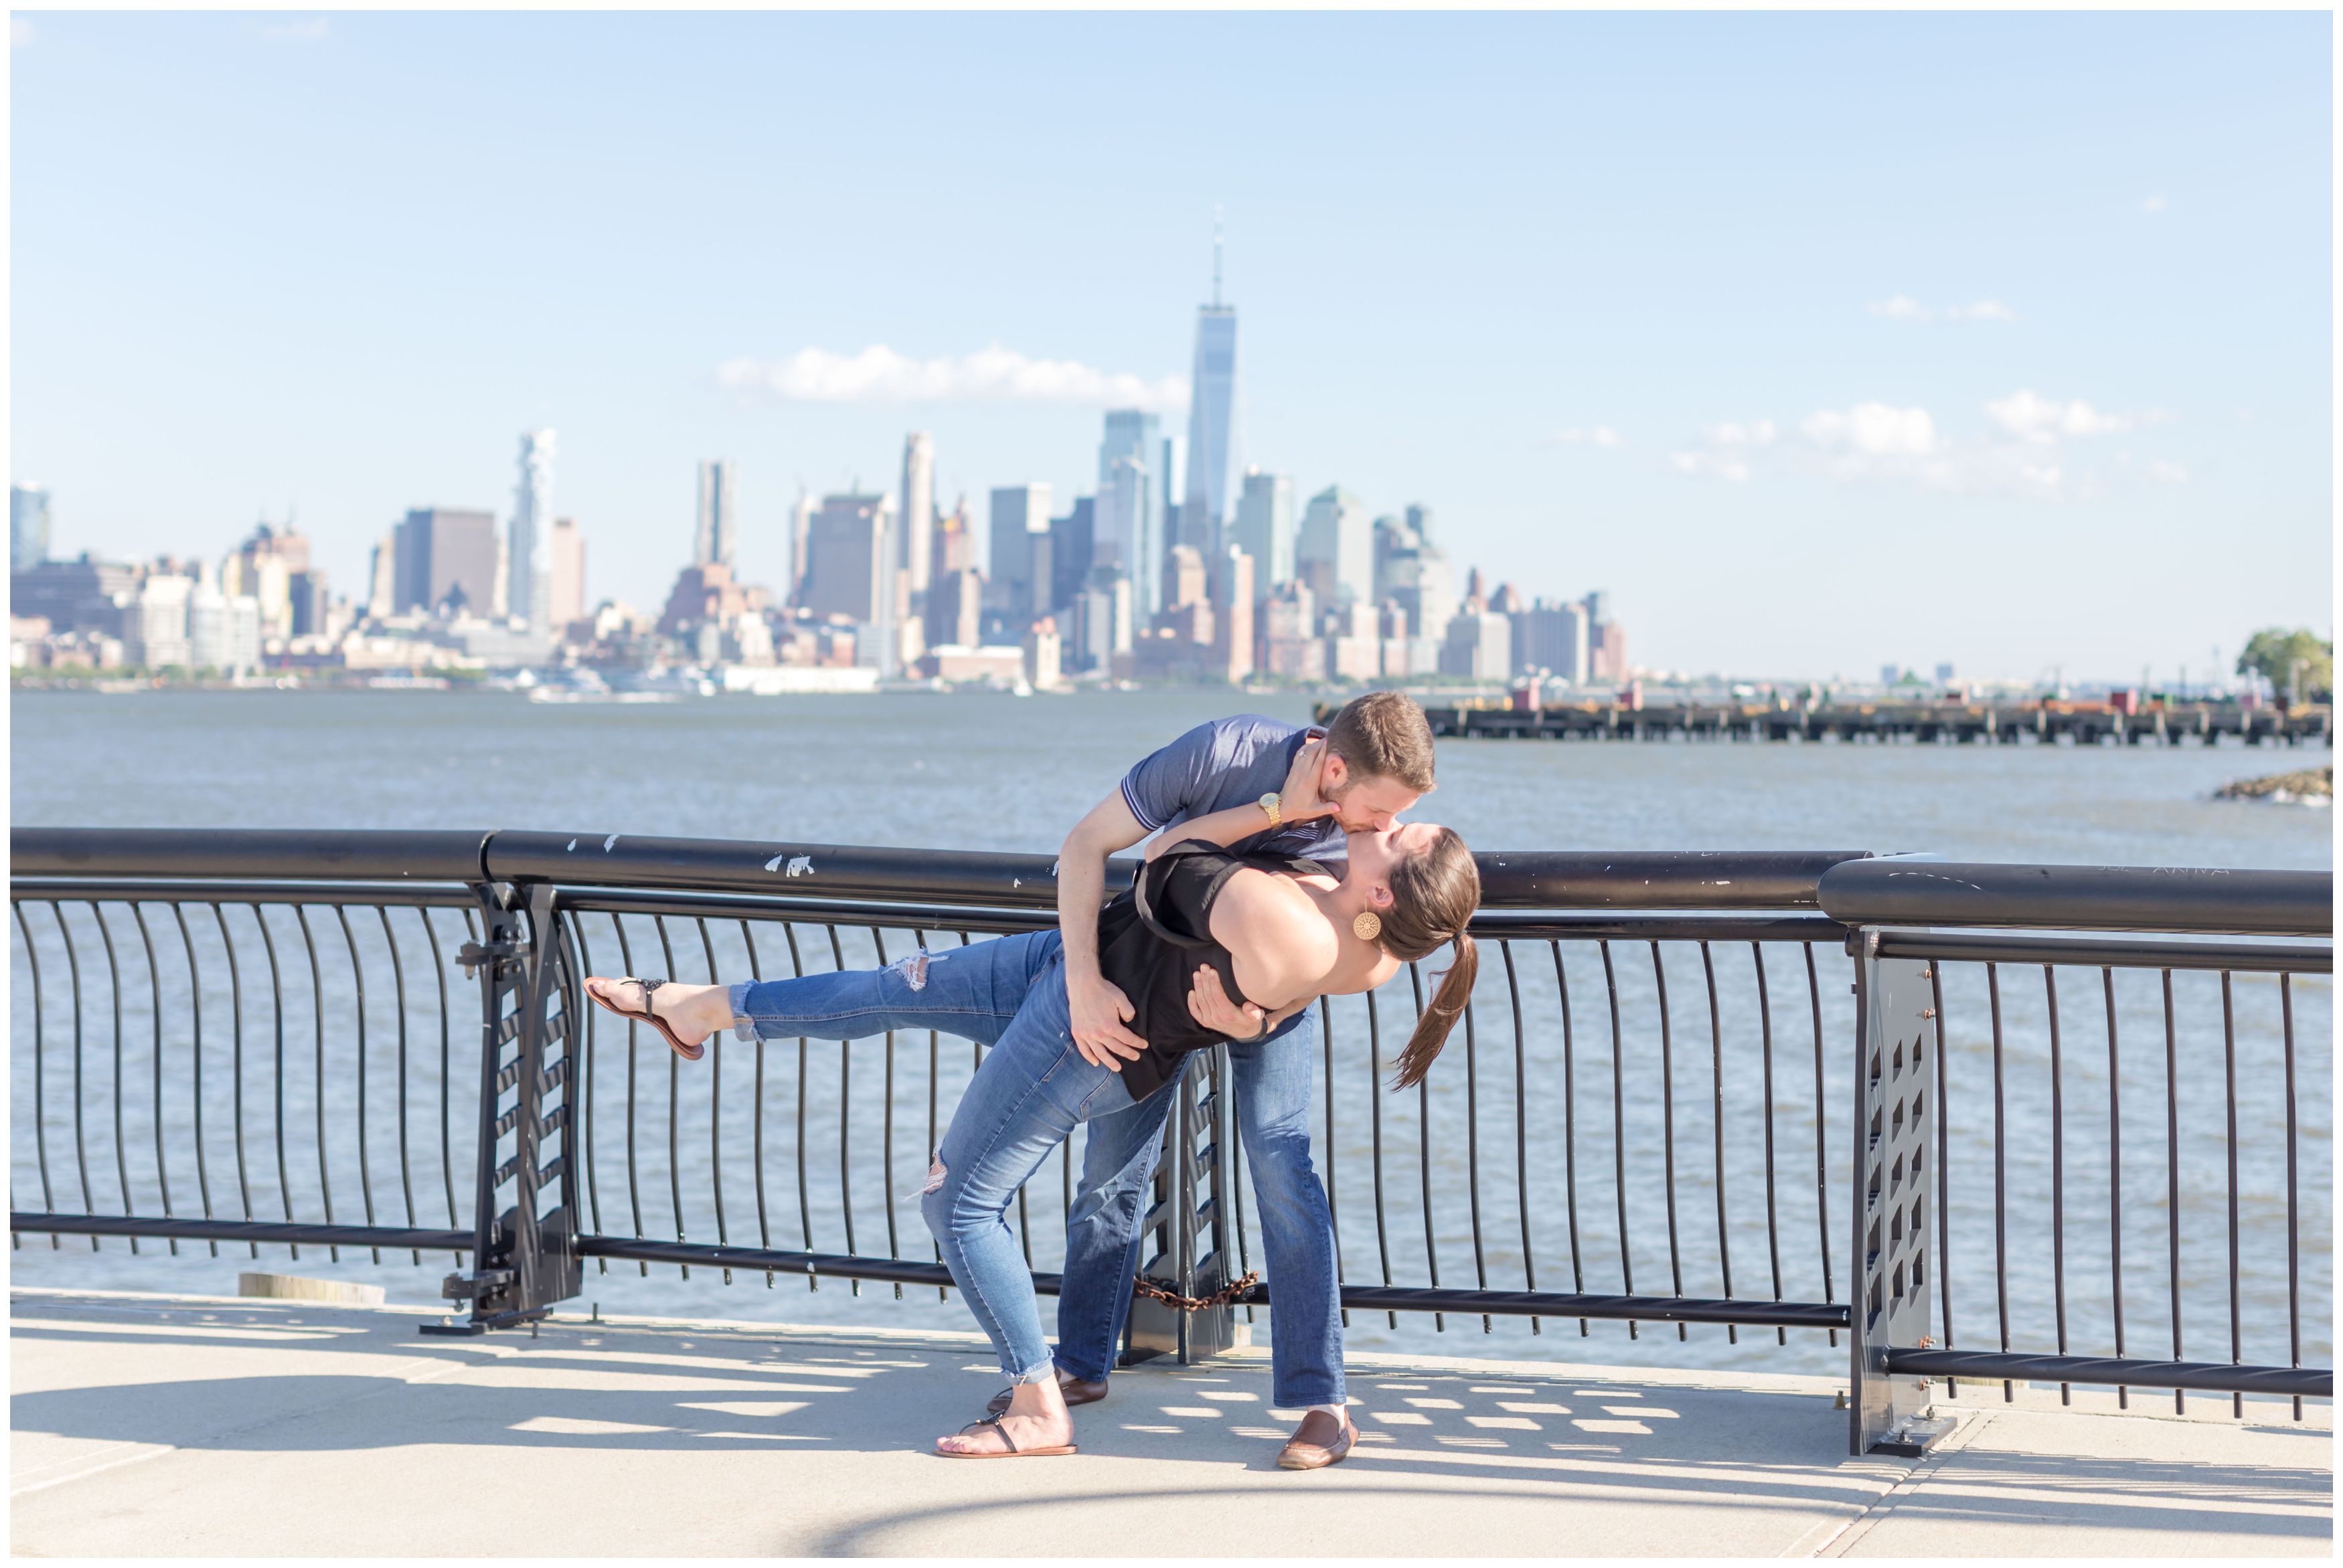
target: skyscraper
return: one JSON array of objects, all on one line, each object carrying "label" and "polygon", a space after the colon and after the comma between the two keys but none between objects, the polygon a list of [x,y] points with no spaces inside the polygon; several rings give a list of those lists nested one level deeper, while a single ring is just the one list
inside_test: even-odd
[{"label": "skyscraper", "polygon": [[699,466],[698,498],[693,564],[720,563],[731,566],[737,543],[737,476],[734,463],[729,459],[702,460]]},{"label": "skyscraper", "polygon": [[1291,580],[1294,572],[1294,495],[1292,477],[1247,469],[1230,534],[1230,543],[1252,558],[1255,582],[1264,588]]},{"label": "skyscraper", "polygon": [[[1159,417],[1141,409],[1107,410],[1099,459],[1097,527],[1093,549],[1094,564],[1117,566],[1128,573],[1137,573],[1141,559],[1161,551],[1162,544],[1156,520],[1155,497],[1145,477],[1154,471],[1155,450],[1161,440]],[[1118,487],[1126,481],[1118,476],[1127,465],[1138,480],[1126,505]]]},{"label": "skyscraper", "polygon": [[[990,500],[989,591],[993,599],[990,607],[1009,618],[1008,631],[1021,638],[1025,622],[1037,613],[1034,594],[1036,535],[1046,540],[1050,526],[1052,487],[1045,482],[993,488]],[[1042,552],[1045,573],[1047,551]]]},{"label": "skyscraper", "polygon": [[931,434],[913,431],[906,438],[902,467],[900,543],[897,564],[907,571],[909,590],[915,599],[928,590],[930,565],[930,535],[934,516],[933,477],[934,445]]},{"label": "skyscraper", "polygon": [[556,452],[556,432],[548,427],[525,432],[520,437],[518,481],[508,538],[508,614],[535,628],[544,628],[550,619],[550,582],[545,546],[551,521],[552,464]]},{"label": "skyscraper", "polygon": [[45,487],[30,484],[13,484],[11,489],[11,549],[12,571],[24,571],[47,559],[50,541],[50,496]]},{"label": "skyscraper", "polygon": [[799,603],[816,616],[841,615],[857,623],[876,624],[887,618],[886,587],[891,578],[883,496],[848,494],[827,496],[811,518],[809,537],[809,560]]},{"label": "skyscraper", "polygon": [[554,520],[549,537],[548,578],[548,626],[557,629],[585,617],[585,547],[575,519],[564,518]]},{"label": "skyscraper", "polygon": [[1321,607],[1336,608],[1373,601],[1373,553],[1371,519],[1364,505],[1357,497],[1333,485],[1312,498],[1302,518],[1296,547],[1296,575],[1310,586]]},{"label": "skyscraper", "polygon": [[1219,554],[1225,520],[1236,371],[1236,312],[1221,300],[1221,238],[1216,216],[1212,302],[1199,308],[1191,401],[1186,482],[1182,501],[1178,542],[1192,545],[1212,557]]},{"label": "skyscraper", "polygon": [[801,605],[809,560],[809,538],[814,503],[801,487],[792,509],[789,588],[786,601],[792,605]]},{"label": "skyscraper", "polygon": [[397,529],[395,551],[395,609],[485,615],[490,605],[498,554],[494,517],[488,511],[426,508],[411,509]]}]

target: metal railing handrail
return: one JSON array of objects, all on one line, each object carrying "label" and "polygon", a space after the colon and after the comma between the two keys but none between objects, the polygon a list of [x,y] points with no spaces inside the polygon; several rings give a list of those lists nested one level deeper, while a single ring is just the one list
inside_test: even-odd
[{"label": "metal railing handrail", "polygon": [[[488,881],[739,893],[890,903],[1050,908],[1056,902],[1056,861],[1051,856],[774,841],[519,830],[365,830],[15,828],[11,831],[12,875],[72,878]],[[1709,851],[1582,850],[1480,852],[1484,908],[1494,910],[1814,910],[1820,879],[1835,866],[1869,858],[1874,851]],[[1109,891],[1127,886],[1137,862],[1121,858],[1110,862]]]},{"label": "metal railing handrail", "polygon": [[2333,881],[2332,872],[2179,868],[2142,868],[1874,859],[1834,865],[1818,879],[1818,900],[1826,914],[1848,926],[1959,926],[2083,931],[2157,931],[2207,935],[2332,936]]}]

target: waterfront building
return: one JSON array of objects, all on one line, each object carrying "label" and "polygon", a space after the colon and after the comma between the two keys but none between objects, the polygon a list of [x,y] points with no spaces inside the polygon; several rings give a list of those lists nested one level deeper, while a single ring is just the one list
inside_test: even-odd
[{"label": "waterfront building", "polygon": [[789,575],[786,602],[794,607],[801,603],[805,578],[809,560],[809,537],[814,508],[811,498],[801,487],[791,510]]},{"label": "waterfront building", "polygon": [[1046,615],[1034,622],[1021,640],[1024,679],[1036,689],[1051,689],[1062,684],[1061,638],[1054,618]]},{"label": "waterfront building", "polygon": [[1135,611],[1143,618],[1151,617],[1161,601],[1160,588],[1161,541],[1149,467],[1136,456],[1116,456],[1102,477],[1094,511],[1093,566],[1112,566],[1130,578]]},{"label": "waterfront building", "polygon": [[1255,667],[1254,628],[1256,588],[1253,558],[1232,544],[1219,559],[1214,584],[1214,600],[1216,667],[1220,678],[1235,684],[1249,679]]},{"label": "waterfront building", "polygon": [[507,534],[508,586],[506,612],[514,619],[540,629],[552,623],[548,537],[552,523],[553,464],[556,454],[556,432],[548,427],[523,432],[519,438],[518,467],[513,511]]},{"label": "waterfront building", "polygon": [[1311,499],[1302,519],[1296,548],[1296,575],[1308,585],[1322,606],[1374,601],[1372,526],[1368,512],[1360,498],[1334,485]]},{"label": "waterfront building", "polygon": [[448,617],[462,611],[485,615],[493,602],[493,588],[498,554],[495,519],[488,511],[433,507],[411,509],[397,528],[395,547],[393,613],[415,610]]},{"label": "waterfront building", "polygon": [[698,468],[698,487],[693,564],[718,562],[729,566],[733,561],[738,540],[738,505],[736,465],[729,459],[701,460]]},{"label": "waterfront building", "polygon": [[952,571],[975,568],[977,565],[973,528],[965,500],[962,497],[950,515],[938,519],[931,538],[930,578],[931,589],[935,580]]},{"label": "waterfront building", "polygon": [[74,560],[45,560],[12,572],[10,605],[11,617],[45,619],[55,634],[87,629],[107,637],[121,637],[124,621],[122,602],[135,594],[140,578],[136,567],[95,560],[85,552]]},{"label": "waterfront building", "polygon": [[585,618],[585,546],[575,518],[555,518],[549,536],[547,599],[550,628],[558,631]]},{"label": "waterfront building", "polygon": [[808,566],[799,601],[799,607],[818,617],[841,616],[856,623],[877,623],[886,617],[892,575],[888,569],[886,498],[878,494],[848,494],[826,496],[809,523]]},{"label": "waterfront building", "polygon": [[12,572],[23,572],[48,559],[51,534],[50,493],[45,486],[19,483],[11,487],[11,552]]},{"label": "waterfront building", "polygon": [[1253,559],[1256,578],[1264,586],[1285,582],[1294,576],[1294,486],[1291,476],[1266,473],[1255,467],[1246,469],[1232,528],[1232,543]]},{"label": "waterfront building", "polygon": [[331,614],[333,602],[327,589],[326,573],[320,568],[309,568],[290,574],[288,580],[289,615],[289,638],[323,636]]},{"label": "waterfront building", "polygon": [[158,569],[150,573],[125,609],[124,638],[126,660],[132,665],[150,669],[189,666],[193,658],[189,637],[189,604],[196,585],[194,578]]},{"label": "waterfront building", "polygon": [[942,647],[974,648],[980,641],[984,581],[983,573],[971,566],[956,566],[941,570],[932,577],[925,608],[924,639],[930,651]]},{"label": "waterfront building", "polygon": [[[989,609],[998,613],[1010,627],[1021,628],[1033,618],[1037,537],[1046,542],[1051,523],[1051,485],[1030,483],[992,488],[990,499]],[[1040,552],[1041,569],[1047,574],[1048,554],[1045,543]]]},{"label": "waterfront building", "polygon": [[1131,579],[1117,568],[1095,566],[1076,602],[1072,630],[1077,668],[1104,670],[1111,668],[1115,656],[1130,653],[1134,640],[1134,598]]},{"label": "waterfront building", "polygon": [[1323,679],[1325,673],[1325,643],[1316,633],[1316,598],[1307,585],[1299,578],[1273,586],[1261,603],[1259,670],[1264,674],[1296,680]]},{"label": "waterfront building", "polygon": [[1484,609],[1467,608],[1451,618],[1440,661],[1440,673],[1484,680],[1507,679],[1513,672],[1511,621],[1506,616]]},{"label": "waterfront building", "polygon": [[1629,675],[1624,629],[1617,622],[1606,620],[1590,628],[1589,678],[1592,682],[1624,683]]},{"label": "waterfront building", "polygon": [[1160,558],[1163,550],[1181,540],[1182,523],[1182,499],[1187,465],[1188,445],[1182,437],[1167,435],[1161,442],[1161,458],[1154,470],[1160,480],[1156,508],[1158,520],[1156,554]]},{"label": "waterfront building", "polygon": [[910,606],[921,603],[930,585],[932,566],[930,537],[935,518],[934,487],[934,442],[931,433],[920,431],[907,435],[902,462],[900,547],[896,552],[896,565],[905,571]]},{"label": "waterfront building", "polygon": [[370,551],[366,614],[375,619],[386,618],[397,613],[397,536],[395,528],[379,538]]},{"label": "waterfront building", "polygon": [[1589,678],[1589,628],[1584,603],[1573,601],[1556,603],[1540,599],[1513,616],[1514,675],[1544,674],[1572,684],[1584,683]]}]

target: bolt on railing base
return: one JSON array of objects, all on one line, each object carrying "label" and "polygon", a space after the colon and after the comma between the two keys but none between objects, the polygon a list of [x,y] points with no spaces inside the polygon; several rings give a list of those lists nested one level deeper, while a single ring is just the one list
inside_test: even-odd
[{"label": "bolt on railing base", "polygon": [[1957,1427],[1957,1419],[1950,1416],[1921,1416],[1912,1418],[1891,1430],[1871,1444],[1867,1452],[1875,1455],[1918,1458],[1923,1456]]}]

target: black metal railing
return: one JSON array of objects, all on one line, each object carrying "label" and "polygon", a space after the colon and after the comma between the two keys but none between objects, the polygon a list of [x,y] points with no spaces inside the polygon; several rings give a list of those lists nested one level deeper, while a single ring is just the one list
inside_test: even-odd
[{"label": "black metal railing", "polygon": [[[2324,1395],[2326,1373],[2304,1368],[2303,1269],[2323,1302],[2328,1141],[2304,1135],[2295,1095],[2298,1002],[2310,1002],[2310,1073],[2324,1068],[2332,1028],[2328,945],[2268,940],[2324,930],[2324,876],[1978,869],[1845,853],[1710,855],[1483,855],[1483,969],[1473,1004],[1430,1081],[1404,1096],[1382,1091],[1430,979],[1415,968],[1377,995],[1325,1000],[1312,1143],[1335,1219],[1345,1313],[1429,1314],[1433,1324],[1661,1324],[1854,1335],[1857,1384],[1880,1396],[1921,1377],[2026,1378]],[[908,1198],[983,1048],[948,1038],[711,1043],[707,1061],[685,1069],[656,1037],[583,1004],[578,981],[592,971],[736,980],[865,966],[1051,922],[1054,869],[1044,858],[546,833],[18,832],[12,845],[17,950],[14,1231],[142,1243],[389,1249],[456,1259],[471,1331],[527,1321],[578,1289],[578,1269],[625,1265],[940,1289],[949,1280]],[[2230,1011],[2230,1124],[2264,1055],[2288,1070],[2283,1138],[2231,1147],[2226,1226],[2176,1225],[2148,1268],[2120,1195],[2150,1145],[2163,1150],[2167,1193],[2199,1200],[2188,1174],[2201,1141],[2179,1055],[2210,1038],[2187,988],[2195,977],[2275,985],[2283,1025]],[[1244,1275],[1261,1257],[1224,1060],[1183,1084],[1152,1209],[1146,1274],[1173,1294],[1202,1297]],[[1934,1091],[1884,1099],[1936,1186],[1914,1216],[1896,1139],[1869,1135],[1865,1052],[1911,984],[1926,990],[1914,1060],[1881,1085]],[[2102,1107],[2069,1064],[2054,970],[2102,970],[2115,1091]],[[2132,1056],[2137,974],[2163,977],[2167,1140],[2144,1138]],[[1061,1214],[1081,1161],[1077,1141],[1021,1195],[1016,1217],[1040,1289],[1056,1289]],[[1229,1342],[1231,1309],[1183,1313],[1143,1302],[1132,1312],[1132,1351],[1197,1355]],[[2227,1241],[2228,1362],[2181,1362],[2181,1321],[2201,1322],[2203,1242]],[[2091,1178],[2110,1194],[2112,1255],[2067,1258],[2066,1193]],[[2247,943],[1929,930],[1972,924],[2258,935]],[[2143,1275],[2164,1286],[2173,1362],[2141,1362]],[[1954,1322],[1994,1281],[1997,1350],[1956,1350]],[[2010,965],[2039,966],[2055,1003],[2043,1016],[1997,1005]],[[2282,1247],[2288,1291],[2287,1352],[2258,1312]],[[1856,1400],[1862,1443],[1914,1413],[1910,1397]],[[1871,1245],[1873,1163],[1906,1226]],[[2255,1201],[2277,1149],[2287,1167],[2283,1218]],[[1935,1276],[1945,1342],[1910,1319]],[[2084,1113],[2113,1134],[2106,1151],[2068,1132]],[[2029,1242],[2046,1192],[2046,1268]],[[2114,1366],[2080,1364],[2075,1347],[2112,1350]]]}]

